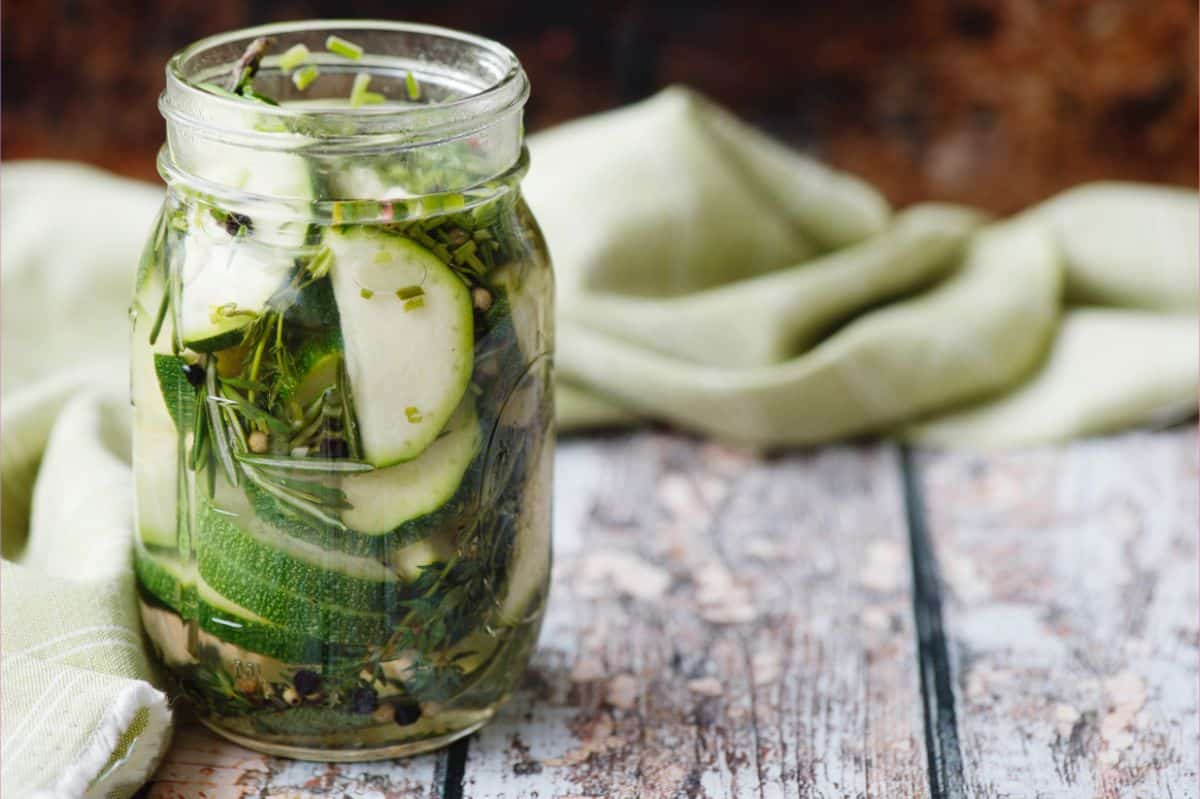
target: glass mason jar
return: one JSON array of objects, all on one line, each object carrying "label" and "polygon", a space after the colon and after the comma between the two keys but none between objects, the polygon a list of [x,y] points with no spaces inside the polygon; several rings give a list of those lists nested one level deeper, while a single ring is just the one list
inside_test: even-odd
[{"label": "glass mason jar", "polygon": [[206,724],[229,739],[261,751],[306,759],[363,760],[410,754],[441,746],[485,724],[517,683],[535,644],[548,588],[550,552],[552,276],[545,245],[518,189],[528,163],[521,130],[528,82],[513,53],[493,42],[440,28],[378,22],[295,22],[224,34],[195,43],[170,60],[160,106],[168,128],[158,167],[168,186],[165,203],[138,269],[132,317],[132,392],[135,411],[136,565],[144,624],[163,663]]}]

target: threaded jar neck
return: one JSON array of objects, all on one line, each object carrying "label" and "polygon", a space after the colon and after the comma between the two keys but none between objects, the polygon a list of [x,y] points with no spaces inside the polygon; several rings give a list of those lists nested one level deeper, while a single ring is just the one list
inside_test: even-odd
[{"label": "threaded jar neck", "polygon": [[[363,20],[287,22],[229,32],[200,40],[176,54],[166,66],[166,87],[158,104],[167,124],[167,144],[160,158],[160,170],[169,183],[185,182],[206,193],[256,195],[262,200],[391,200],[399,197],[371,196],[388,192],[402,198],[461,191],[499,179],[519,168],[522,156],[522,113],[529,91],[528,80],[515,55],[497,42],[447,29],[414,24]],[[267,171],[281,157],[300,156],[315,175],[335,175],[351,168],[362,174],[384,170],[395,179],[387,186],[331,180],[321,197],[312,197],[285,182],[255,180],[239,184],[238,175],[260,164]],[[233,94],[236,67],[251,43],[263,36],[270,42],[247,96]],[[311,80],[296,79],[298,70],[308,70]]]}]

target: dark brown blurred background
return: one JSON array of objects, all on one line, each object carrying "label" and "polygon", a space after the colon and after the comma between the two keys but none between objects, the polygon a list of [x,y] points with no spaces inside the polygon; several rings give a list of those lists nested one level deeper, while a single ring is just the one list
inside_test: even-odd
[{"label": "dark brown blurred background", "polygon": [[792,144],[874,181],[896,204],[922,199],[960,200],[1005,212],[1084,180],[1117,178],[1197,184],[1197,9],[1194,0],[799,0],[790,3],[640,2],[405,2],[310,0],[7,0],[2,9],[3,158],[47,157],[83,159],[129,175],[154,179],[153,157],[164,133],[155,105],[166,58],[189,41],[214,32],[268,21],[349,15],[430,22],[477,32],[503,41],[518,53],[533,81],[526,128],[536,130],[559,121],[640,98],[671,82],[689,83]]}]

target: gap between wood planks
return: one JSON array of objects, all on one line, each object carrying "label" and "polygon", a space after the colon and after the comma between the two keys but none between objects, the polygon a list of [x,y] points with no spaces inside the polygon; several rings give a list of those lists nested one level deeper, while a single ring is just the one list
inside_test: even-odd
[{"label": "gap between wood planks", "polygon": [[[898,465],[901,475],[912,573],[913,600],[923,711],[931,799],[966,799],[966,794],[955,712],[952,675],[942,616],[941,579],[928,530],[919,474],[910,448],[902,445],[898,450]],[[464,777],[471,736],[452,743],[444,762],[444,778],[442,782],[442,799],[464,799]]]},{"label": "gap between wood planks", "polygon": [[966,794],[954,701],[953,680],[943,623],[941,587],[941,578],[928,529],[919,474],[910,448],[902,445],[897,452],[902,479],[906,522],[910,546],[915,627],[918,640],[917,651],[921,688],[931,799],[965,799]]},{"label": "gap between wood planks", "polygon": [[444,761],[445,774],[442,789],[442,799],[463,799],[464,794],[463,781],[470,742],[472,736],[468,736],[454,742],[447,751],[447,755]]}]

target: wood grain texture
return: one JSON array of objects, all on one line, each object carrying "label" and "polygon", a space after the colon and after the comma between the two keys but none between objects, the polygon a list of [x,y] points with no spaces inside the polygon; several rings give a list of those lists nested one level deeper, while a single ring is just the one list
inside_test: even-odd
[{"label": "wood grain texture", "polygon": [[569,443],[559,448],[554,590],[538,656],[525,688],[494,722],[471,740],[462,793],[468,797],[804,797],[925,797],[927,789],[904,523],[895,454],[891,447],[833,448],[768,461],[676,437],[642,434],[595,443]]},{"label": "wood grain texture", "polygon": [[[468,744],[460,796],[482,799],[605,797],[928,797],[900,468],[893,447],[838,447],[768,460],[679,437],[641,433],[568,442],[559,448],[556,482],[554,590],[539,651],[517,697]],[[962,769],[954,781],[973,799],[1019,797],[1196,798],[1200,732],[1198,725],[1197,451],[1195,427],[1163,433],[1129,435],[1010,455],[922,454],[915,458],[917,487],[944,584],[942,625],[948,640]],[[402,761],[336,766],[264,758],[186,726],[148,794],[153,799],[272,797],[440,797],[450,768],[447,753]]]},{"label": "wood grain texture", "polygon": [[441,796],[446,757],[444,752],[407,759],[361,764],[332,764],[295,761],[258,754],[226,741],[190,719],[185,720],[177,732],[171,748],[145,795],[146,799],[302,799],[309,797],[354,797],[358,799],[428,799]]},{"label": "wood grain texture", "polygon": [[983,458],[957,454],[926,455],[919,460],[930,527],[947,591],[944,620],[954,669],[958,727],[968,794],[979,799],[1006,797],[1180,798],[1197,796],[1198,738],[1197,446],[1195,427],[1182,430],[1079,442],[1065,448]]}]

